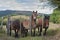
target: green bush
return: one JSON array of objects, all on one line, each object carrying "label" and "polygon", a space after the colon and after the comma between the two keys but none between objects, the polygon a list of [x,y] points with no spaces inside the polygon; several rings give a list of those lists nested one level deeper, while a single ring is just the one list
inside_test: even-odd
[{"label": "green bush", "polygon": [[57,9],[55,9],[53,13],[50,17],[50,21],[54,23],[60,23],[60,11],[57,7]]}]

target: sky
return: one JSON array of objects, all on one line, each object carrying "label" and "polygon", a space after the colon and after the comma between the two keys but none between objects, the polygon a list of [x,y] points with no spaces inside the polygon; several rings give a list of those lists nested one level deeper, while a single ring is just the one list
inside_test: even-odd
[{"label": "sky", "polygon": [[[40,13],[45,13],[49,14],[52,13],[55,8],[51,6],[50,6],[49,2],[47,0],[43,0],[43,3],[42,0],[38,1],[40,0],[0,0],[0,10],[19,10],[32,11],[36,11],[36,10]],[[44,6],[44,10],[43,8]],[[45,1],[46,1],[46,2],[45,3]],[[47,6],[46,7],[46,5],[47,5]]]},{"label": "sky", "polygon": [[0,10],[36,10],[38,5],[38,0],[0,0]]}]

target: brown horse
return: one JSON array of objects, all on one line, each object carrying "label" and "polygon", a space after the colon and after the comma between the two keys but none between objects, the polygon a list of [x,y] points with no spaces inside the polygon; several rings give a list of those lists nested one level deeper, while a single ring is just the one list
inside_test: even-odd
[{"label": "brown horse", "polygon": [[42,18],[39,18],[38,21],[38,25],[37,23],[39,35],[40,37],[42,30],[44,27],[45,28],[44,35],[46,35],[46,32],[49,26],[49,16],[44,16],[43,23],[43,28],[42,27]]},{"label": "brown horse", "polygon": [[[11,37],[11,30],[14,30],[15,32],[15,37],[18,37],[18,32],[21,28],[21,33],[24,37],[25,35],[25,30],[26,30],[24,26],[23,27],[23,22],[21,22],[18,20],[13,20],[15,21],[10,21],[10,27],[8,27],[6,26],[9,31],[10,29],[9,33]],[[21,23],[21,24],[20,25],[20,23]]]},{"label": "brown horse", "polygon": [[[37,14],[37,10],[35,13],[33,10],[33,13],[31,17],[31,37],[33,35],[34,37],[35,35],[36,24]],[[34,30],[32,35],[32,29]]]}]

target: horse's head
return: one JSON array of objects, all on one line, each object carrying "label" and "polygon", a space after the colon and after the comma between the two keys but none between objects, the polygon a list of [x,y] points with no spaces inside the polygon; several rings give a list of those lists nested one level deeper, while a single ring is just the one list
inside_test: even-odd
[{"label": "horse's head", "polygon": [[34,10],[32,15],[33,19],[36,19],[37,15],[37,10],[35,13]]},{"label": "horse's head", "polygon": [[36,24],[37,12],[36,10],[36,13],[34,10],[31,17],[32,17],[32,19],[31,23],[34,28]]},{"label": "horse's head", "polygon": [[45,25],[47,28],[49,25],[49,20],[50,16],[49,15],[45,15],[44,17]]}]

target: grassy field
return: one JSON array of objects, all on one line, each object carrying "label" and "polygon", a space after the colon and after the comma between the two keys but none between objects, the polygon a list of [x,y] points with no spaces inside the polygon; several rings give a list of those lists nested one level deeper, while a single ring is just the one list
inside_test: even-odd
[{"label": "grassy field", "polygon": [[[19,35],[19,38],[15,38],[14,35],[14,33],[12,33],[12,36],[8,36],[5,30],[1,30],[0,28],[0,40],[43,40],[41,39],[46,40],[55,40],[59,39],[60,33],[59,35],[60,31],[60,26],[59,28],[60,24],[58,27],[57,25],[59,24],[56,24],[50,23],[50,25],[47,31],[47,35],[42,37],[43,36],[39,36],[31,37],[29,33],[27,37],[20,37]],[[55,28],[54,29],[54,27],[55,27]],[[37,34],[37,31],[36,32]],[[59,38],[56,38],[57,37]]]},{"label": "grassy field", "polygon": [[[60,25],[58,24],[51,23],[50,22],[49,27],[47,31],[47,35],[42,37],[43,36],[38,36],[32,37],[29,35],[26,37],[20,37],[19,35],[19,38],[15,38],[14,35],[14,33],[12,33],[12,36],[8,36],[5,30],[6,30],[4,27],[6,26],[3,26],[3,29],[2,31],[0,28],[0,40],[43,40],[41,39],[46,40],[55,40],[59,39],[60,35],[59,32],[60,34]],[[59,26],[58,27],[58,25],[59,25]],[[37,32],[36,31],[36,33],[37,33]],[[56,37],[57,37],[57,38],[56,39]]]},{"label": "grassy field", "polygon": [[60,30],[60,29],[53,29],[55,30],[51,29],[48,29],[47,34],[48,35],[41,37],[43,36],[37,36],[33,37],[29,36],[25,37],[20,37],[19,35],[19,38],[15,38],[13,33],[12,36],[8,36],[6,32],[2,30],[0,30],[0,40],[43,40],[41,39],[46,40],[50,39],[48,40],[53,39],[57,34],[58,36],[58,34]]}]

